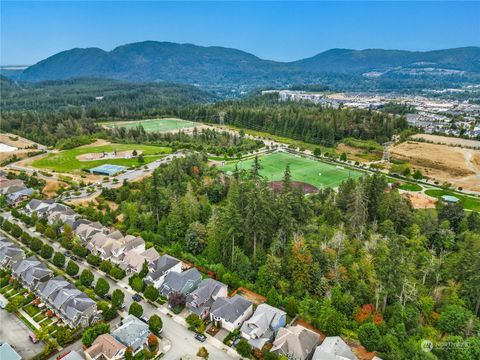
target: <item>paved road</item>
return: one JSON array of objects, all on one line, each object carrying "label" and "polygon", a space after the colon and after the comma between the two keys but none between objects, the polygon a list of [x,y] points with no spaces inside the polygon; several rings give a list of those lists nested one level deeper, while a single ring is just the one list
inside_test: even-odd
[{"label": "paved road", "polygon": [[[184,157],[185,153],[177,152],[178,153],[171,154],[165,157],[154,161],[145,165],[140,168],[126,171],[115,176],[110,177],[107,181],[103,182],[100,181],[92,185],[88,185],[76,191],[76,196],[72,191],[68,191],[68,196],[60,195],[57,200],[62,200],[64,201],[88,198],[100,195],[102,188],[115,188],[121,186],[125,180],[128,182],[137,180],[152,174],[154,170],[163,164],[169,163],[174,159],[180,157]],[[90,187],[95,187],[95,192],[87,192]]]},{"label": "paved road", "polygon": [[30,331],[26,325],[14,314],[8,312],[4,309],[0,309],[0,343],[6,342],[15,348],[15,349],[23,359],[28,359],[33,357],[43,351],[43,343],[32,344],[28,337]]},{"label": "paved road", "polygon": [[[190,356],[195,356],[200,346],[205,346],[209,353],[211,359],[230,359],[241,358],[238,356],[231,356],[234,352],[230,348],[230,354],[225,353],[229,348],[225,346],[212,337],[207,336],[207,341],[203,343],[198,342],[194,337],[194,333],[188,330],[184,324],[184,320],[177,316],[172,315],[165,307],[156,308],[145,301],[140,302],[144,310],[144,315],[149,317],[155,314],[159,315],[163,322],[163,329],[162,336],[171,342],[171,348],[162,359],[171,360],[176,360]],[[129,287],[127,278],[120,281],[115,281],[105,276],[104,273],[88,264],[85,260],[84,261],[76,261],[80,268],[79,274],[84,269],[89,269],[94,274],[96,281],[100,276],[107,280],[110,286],[110,294],[116,289],[122,290],[125,295],[125,310],[128,311],[128,309],[133,302],[132,295],[136,293]],[[13,218],[9,212],[3,212],[1,215],[8,220],[17,224],[25,231],[31,235],[37,237],[43,242],[53,247],[55,251],[63,252],[64,250],[58,242],[52,242],[30,228],[17,219]],[[74,344],[72,348],[78,351],[82,344]],[[5,235],[12,239],[12,237],[5,233]],[[64,350],[63,353],[69,350]]]}]

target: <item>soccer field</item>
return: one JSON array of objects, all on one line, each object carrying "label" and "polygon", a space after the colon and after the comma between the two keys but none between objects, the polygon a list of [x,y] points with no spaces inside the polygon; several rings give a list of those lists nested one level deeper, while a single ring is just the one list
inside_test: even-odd
[{"label": "soccer field", "polygon": [[161,119],[151,119],[135,121],[121,121],[115,122],[99,123],[99,125],[102,125],[108,128],[122,127],[127,129],[134,128],[138,127],[140,125],[144,128],[146,132],[163,132],[181,129],[194,127],[200,124],[195,122],[174,118],[163,118]]},{"label": "soccer field", "polygon": [[[331,187],[338,187],[342,182],[350,177],[355,179],[360,177],[364,174],[359,171],[339,168],[333,165],[320,161],[313,160],[284,152],[276,152],[271,154],[260,156],[259,160],[261,167],[260,174],[270,181],[277,181],[283,178],[286,165],[290,163],[290,168],[292,176],[292,180],[303,182],[313,185],[318,188]],[[232,162],[220,167],[222,169],[226,171],[234,171],[236,163],[238,168],[248,170],[250,169],[255,159],[251,158],[246,160],[237,162]]]}]

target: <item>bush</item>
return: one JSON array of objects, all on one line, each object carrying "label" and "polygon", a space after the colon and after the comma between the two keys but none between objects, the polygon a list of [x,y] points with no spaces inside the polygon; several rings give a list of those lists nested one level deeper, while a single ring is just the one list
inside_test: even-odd
[{"label": "bush", "polygon": [[155,314],[150,317],[148,322],[150,331],[155,334],[158,335],[159,335],[162,329],[163,325],[163,323],[161,319],[158,315]]},{"label": "bush", "polygon": [[374,323],[365,323],[359,327],[358,336],[361,343],[367,351],[375,351],[378,347],[379,343],[381,339],[380,333],[377,327]]},{"label": "bush", "polygon": [[82,337],[82,342],[86,347],[90,347],[95,339],[100,335],[103,334],[110,332],[110,325],[104,323],[100,323],[91,326],[84,330]]},{"label": "bush", "polygon": [[112,268],[112,264],[108,261],[106,260],[102,260],[100,264],[100,270],[108,274],[109,274]]},{"label": "bush", "polygon": [[79,267],[74,261],[70,260],[67,265],[66,269],[66,273],[71,276],[73,276],[77,275],[79,271]]},{"label": "bush", "polygon": [[53,249],[50,245],[46,244],[44,244],[41,249],[40,254],[40,256],[44,258],[45,259],[49,259],[52,257],[53,253]]},{"label": "bush", "polygon": [[118,280],[119,280],[123,279],[126,275],[125,271],[124,270],[119,268],[115,266],[110,270],[109,275]]},{"label": "bush", "polygon": [[136,316],[138,318],[140,318],[143,314],[143,307],[139,304],[135,302],[131,304],[129,310],[129,314]]},{"label": "bush", "polygon": [[460,306],[456,305],[449,305],[442,311],[438,320],[438,328],[442,331],[454,335],[463,335],[464,330],[466,326],[467,322],[471,316],[471,313],[466,309]]},{"label": "bush", "polygon": [[111,298],[112,304],[115,308],[118,308],[123,304],[125,297],[124,293],[119,289],[115,289],[112,294],[112,300]]},{"label": "bush", "polygon": [[57,266],[58,267],[63,268],[65,264],[65,256],[61,253],[56,251],[53,257],[53,261],[52,259],[53,264]]},{"label": "bush", "polygon": [[236,347],[237,352],[243,357],[250,357],[251,351],[252,350],[251,346],[245,339],[241,339],[238,343]]},{"label": "bush", "polygon": [[209,354],[206,348],[205,347],[201,347],[198,351],[196,355],[199,357],[203,358],[204,359],[208,359],[209,355]]},{"label": "bush", "polygon": [[83,258],[85,258],[89,253],[88,249],[85,247],[79,245],[75,245],[72,249],[72,250],[74,254]]},{"label": "bush", "polygon": [[150,285],[146,287],[144,293],[145,298],[153,302],[158,299],[159,293],[159,292],[154,286]]},{"label": "bush", "polygon": [[88,254],[87,257],[87,262],[91,265],[95,266],[99,266],[101,261],[101,258],[99,256],[91,254]]},{"label": "bush", "polygon": [[108,282],[104,279],[103,278],[99,278],[96,283],[95,288],[95,292],[98,296],[103,297],[107,294],[110,288],[110,286]]},{"label": "bush", "polygon": [[87,287],[90,287],[94,280],[94,277],[91,271],[84,269],[81,274],[80,277],[80,281],[82,284],[83,285]]}]

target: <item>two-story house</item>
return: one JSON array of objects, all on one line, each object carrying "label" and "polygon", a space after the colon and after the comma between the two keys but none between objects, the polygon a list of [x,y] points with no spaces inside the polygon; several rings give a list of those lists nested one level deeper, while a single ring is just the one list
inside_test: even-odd
[{"label": "two-story house", "polygon": [[227,298],[228,294],[228,286],[211,278],[202,280],[196,289],[187,296],[186,301],[186,305],[187,309],[193,313],[197,314],[200,318],[204,319],[209,316],[212,305],[217,299],[222,298]]}]

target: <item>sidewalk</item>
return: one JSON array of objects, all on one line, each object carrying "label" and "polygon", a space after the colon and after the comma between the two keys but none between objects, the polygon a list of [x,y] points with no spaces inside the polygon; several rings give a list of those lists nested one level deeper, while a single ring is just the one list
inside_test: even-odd
[{"label": "sidewalk", "polygon": [[41,326],[26,313],[23,309],[19,309],[18,311],[22,316],[26,318],[29,323],[33,325],[36,329],[41,329]]}]

